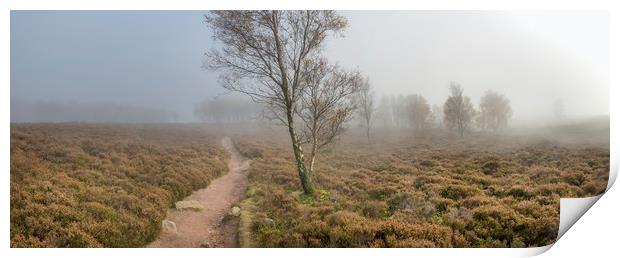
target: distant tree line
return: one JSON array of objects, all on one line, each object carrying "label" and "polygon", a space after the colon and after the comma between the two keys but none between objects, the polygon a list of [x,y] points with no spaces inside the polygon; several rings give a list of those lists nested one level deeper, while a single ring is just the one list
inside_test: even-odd
[{"label": "distant tree line", "polygon": [[194,116],[202,122],[213,123],[228,123],[251,122],[255,122],[261,119],[261,113],[262,107],[259,105],[246,99],[237,97],[221,97],[217,98],[212,98],[204,100],[194,107]]},{"label": "distant tree line", "polygon": [[501,94],[489,90],[481,97],[478,109],[475,108],[470,98],[464,95],[464,90],[462,86],[455,82],[451,82],[449,88],[450,94],[442,106],[436,105],[432,105],[421,95],[417,94],[394,96],[383,96],[376,110],[378,123],[380,127],[408,128],[414,131],[422,131],[435,128],[445,128],[457,132],[462,138],[468,130],[469,131],[474,128],[496,132],[508,126],[512,114],[512,110],[508,98]]},{"label": "distant tree line", "polygon": [[180,118],[179,114],[165,109],[141,106],[133,104],[110,102],[96,102],[94,103],[71,101],[33,100],[18,98],[11,98],[10,109],[12,123],[53,122],[51,123],[68,122],[109,123],[157,123],[178,122]]},{"label": "distant tree line", "polygon": [[441,108],[435,105],[431,106],[423,96],[418,94],[411,94],[413,95],[385,96],[382,97],[377,108],[377,124],[381,127],[408,128],[415,130],[421,130],[439,126],[441,122],[437,119],[443,116],[437,112],[442,112]]}]

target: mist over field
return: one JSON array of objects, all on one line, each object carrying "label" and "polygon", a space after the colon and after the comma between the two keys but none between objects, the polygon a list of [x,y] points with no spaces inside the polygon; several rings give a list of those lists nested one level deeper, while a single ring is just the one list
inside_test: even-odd
[{"label": "mist over field", "polygon": [[610,141],[608,67],[608,13],[592,11],[532,12],[450,11],[217,10],[205,11],[11,11],[10,247],[298,247],[517,248],[550,246],[560,237],[560,199],[602,196],[609,185]]},{"label": "mist over field", "polygon": [[[368,78],[378,105],[382,99],[417,94],[425,97],[430,105],[442,106],[448,97],[450,82],[458,82],[476,108],[484,92],[491,90],[507,96],[512,109],[511,126],[534,125],[544,122],[556,122],[554,103],[561,103],[565,120],[609,115],[608,80],[608,15],[594,11],[500,12],[426,11],[348,11],[340,13],[350,21],[343,37],[328,37],[325,47],[325,58],[348,69],[357,69]],[[206,102],[217,99],[245,101],[249,98],[229,93],[220,86],[218,72],[203,69],[204,53],[217,47],[212,38],[212,30],[203,22],[203,11],[167,11],[159,12],[137,11],[54,11],[12,11],[11,19],[11,122],[216,122],[196,112]]]}]

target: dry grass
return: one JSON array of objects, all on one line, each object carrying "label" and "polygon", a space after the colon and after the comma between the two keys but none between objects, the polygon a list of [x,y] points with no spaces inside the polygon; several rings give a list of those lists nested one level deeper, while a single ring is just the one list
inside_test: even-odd
[{"label": "dry grass", "polygon": [[250,170],[246,201],[241,202],[240,240],[243,246],[278,247],[521,247],[546,245],[555,242],[559,220],[559,198],[590,196],[603,192],[606,186],[609,167],[608,131],[576,129],[572,127],[550,128],[555,138],[545,134],[526,137],[522,134],[495,136],[473,134],[462,140],[439,131],[414,137],[407,131],[376,132],[371,144],[355,130],[330,150],[320,156],[315,176],[319,192],[314,197],[301,194],[287,136],[278,130],[258,130],[254,127],[226,126],[222,128],[180,125],[11,124],[11,247],[126,247],[143,246],[158,236],[161,221],[172,204],[226,172],[227,154],[220,147],[217,136],[225,134],[234,138],[242,153],[254,159]]},{"label": "dry grass", "polygon": [[194,190],[207,186],[211,180],[227,172],[228,155],[220,146],[218,138],[198,128],[181,126],[133,125],[46,124],[29,125],[11,125],[11,176],[10,180],[11,206],[11,247],[133,247],[142,246],[156,238],[167,211],[174,201],[182,199]]},{"label": "dry grass", "polygon": [[238,137],[237,146],[259,154],[253,162],[249,177],[250,183],[248,193],[256,207],[251,230],[254,245],[262,247],[524,247],[541,246],[553,243],[556,239],[559,221],[559,197],[583,197],[602,193],[606,187],[609,168],[609,149],[603,144],[598,146],[567,144],[544,137],[499,136],[471,135],[463,141],[440,133],[413,138],[406,133],[391,132],[377,135],[372,145],[360,137],[350,137],[321,157],[315,178],[320,190],[316,196],[306,196],[302,194],[289,150],[289,143],[276,134],[258,136],[250,134]]}]

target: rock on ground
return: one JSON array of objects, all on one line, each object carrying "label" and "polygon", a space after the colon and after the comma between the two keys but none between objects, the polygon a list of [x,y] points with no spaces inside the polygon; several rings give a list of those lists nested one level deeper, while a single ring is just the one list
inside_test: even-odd
[{"label": "rock on ground", "polygon": [[178,210],[185,210],[202,211],[204,208],[199,202],[194,200],[189,200],[191,201],[179,201],[175,203],[175,208]]},{"label": "rock on ground", "polygon": [[276,222],[273,219],[269,218],[263,218],[261,222],[265,225],[270,226],[271,226]]},{"label": "rock on ground", "polygon": [[168,220],[163,220],[162,223],[162,230],[164,233],[175,234],[177,233],[177,229],[176,225],[177,224],[172,221]]},{"label": "rock on ground", "polygon": [[231,210],[231,215],[235,216],[236,217],[240,216],[241,211],[240,207],[234,206]]}]

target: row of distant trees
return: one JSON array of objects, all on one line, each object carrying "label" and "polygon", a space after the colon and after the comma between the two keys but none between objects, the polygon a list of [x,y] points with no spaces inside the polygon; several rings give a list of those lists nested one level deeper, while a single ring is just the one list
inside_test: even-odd
[{"label": "row of distant trees", "polygon": [[202,122],[213,123],[229,123],[252,122],[260,121],[262,107],[259,105],[246,99],[237,97],[219,97],[217,98],[205,99],[194,108],[194,116]]},{"label": "row of distant trees", "polygon": [[507,126],[508,122],[512,115],[512,111],[509,100],[504,96],[489,90],[480,98],[479,110],[476,110],[470,100],[470,98],[463,95],[463,89],[458,83],[451,83],[450,88],[451,93],[444,105],[444,122],[447,128],[457,131],[463,137],[464,133],[471,128],[476,121],[480,128],[496,131]]},{"label": "row of distant trees", "polygon": [[[402,128],[411,128],[416,131],[432,128],[444,127],[456,131],[462,136],[467,131],[475,127],[485,130],[496,132],[507,126],[513,113],[508,98],[503,95],[490,90],[484,93],[480,100],[478,109],[475,108],[469,97],[465,96],[463,87],[457,83],[453,82],[450,85],[450,94],[442,106],[436,105],[431,106],[424,96],[416,94],[394,97],[384,96],[381,101],[376,110],[376,114],[378,126]],[[360,115],[362,123],[368,132],[371,126],[366,122],[368,114],[373,112],[361,112],[366,114]]]}]

